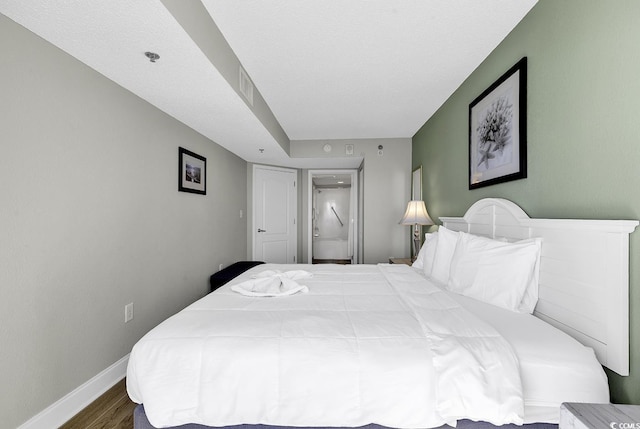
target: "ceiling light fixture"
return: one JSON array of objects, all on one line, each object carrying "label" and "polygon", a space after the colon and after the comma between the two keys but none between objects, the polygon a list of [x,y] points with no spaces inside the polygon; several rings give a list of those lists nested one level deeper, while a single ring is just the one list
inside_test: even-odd
[{"label": "ceiling light fixture", "polygon": [[145,55],[148,59],[149,57],[150,62],[155,63],[160,57],[157,53],[151,52],[145,52]]}]

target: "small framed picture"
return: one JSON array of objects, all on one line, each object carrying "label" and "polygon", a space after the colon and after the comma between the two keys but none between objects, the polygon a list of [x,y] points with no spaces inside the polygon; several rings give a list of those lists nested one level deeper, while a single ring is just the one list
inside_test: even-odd
[{"label": "small framed picture", "polygon": [[526,100],[526,87],[527,59],[525,56],[488,88],[469,105],[469,190],[527,177]]},{"label": "small framed picture", "polygon": [[179,191],[201,194],[206,196],[206,158],[196,154],[179,146]]}]

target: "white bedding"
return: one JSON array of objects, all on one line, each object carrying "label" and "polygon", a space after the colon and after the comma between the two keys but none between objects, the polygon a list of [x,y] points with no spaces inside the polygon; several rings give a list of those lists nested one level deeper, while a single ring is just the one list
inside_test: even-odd
[{"label": "white bedding", "polygon": [[469,311],[494,327],[512,346],[519,360],[525,406],[525,423],[540,422],[550,422],[557,423],[559,419],[559,407],[562,402],[609,403],[609,391],[607,378],[592,349],[584,346],[568,335],[534,316],[524,313],[517,313],[480,302],[471,298],[447,292],[450,297],[458,302]]},{"label": "white bedding", "polygon": [[[157,427],[194,423],[216,426],[249,423],[294,426],[357,426],[372,423],[398,428],[439,426],[461,417],[498,423],[533,421],[556,421],[560,402],[584,399],[590,402],[608,402],[607,381],[592,352],[565,335],[548,333],[549,326],[529,315],[512,313],[442,291],[415,270],[405,266],[363,266],[299,265],[294,266],[314,273],[314,277],[303,282],[310,290],[306,294],[272,298],[251,298],[231,292],[231,286],[264,269],[291,270],[291,266],[262,265],[253,269],[159,325],[136,344],[130,356],[127,378],[128,393],[134,402],[143,403],[150,422]],[[524,339],[521,329],[544,344],[533,344]]]}]

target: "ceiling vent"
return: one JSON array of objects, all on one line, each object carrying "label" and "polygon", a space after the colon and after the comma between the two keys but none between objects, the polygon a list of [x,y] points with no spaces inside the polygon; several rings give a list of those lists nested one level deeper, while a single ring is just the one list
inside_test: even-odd
[{"label": "ceiling vent", "polygon": [[248,75],[245,70],[241,67],[239,67],[239,87],[240,91],[244,96],[250,105],[253,106],[253,96],[254,86]]}]

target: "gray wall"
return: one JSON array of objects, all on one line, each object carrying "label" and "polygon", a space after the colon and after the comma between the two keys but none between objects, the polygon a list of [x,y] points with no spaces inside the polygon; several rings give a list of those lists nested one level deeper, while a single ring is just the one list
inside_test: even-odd
[{"label": "gray wall", "polygon": [[[525,18],[422,128],[413,138],[413,166],[423,165],[423,194],[431,216],[462,215],[473,202],[484,197],[504,197],[518,203],[531,217],[627,219],[640,219],[640,152],[638,112],[640,108],[640,58],[638,54],[640,2],[633,0],[606,2],[571,0],[541,0]],[[528,56],[528,179],[468,191],[468,104],[523,56]],[[630,308],[631,376],[624,377],[608,372],[613,402],[640,403],[640,231],[636,230],[630,237]]]},{"label": "gray wall", "polygon": [[[344,144],[354,144],[354,154],[364,157],[364,263],[388,262],[389,257],[408,257],[410,252],[410,243],[411,231],[410,227],[398,224],[410,199],[411,179],[411,139],[359,139],[355,140],[331,140],[291,141],[291,156],[303,158],[335,156],[325,154],[322,148],[328,142],[336,149],[332,153],[344,153]],[[308,222],[307,205],[308,195],[307,170],[303,170],[303,178],[302,197],[299,201],[301,208],[303,234],[299,241],[303,250],[302,260],[307,261],[308,238],[307,234]],[[378,155],[378,145],[383,145],[383,156]]]},{"label": "gray wall", "polygon": [[[239,210],[246,211],[246,163],[11,21],[0,14],[0,280],[0,427],[16,427],[126,355],[134,344],[149,328],[208,292],[207,278],[219,265],[243,259],[246,254],[246,219],[239,219]],[[208,158],[207,196],[177,192],[178,146],[182,146]],[[124,305],[132,301],[135,305],[135,320],[124,324]]]}]

